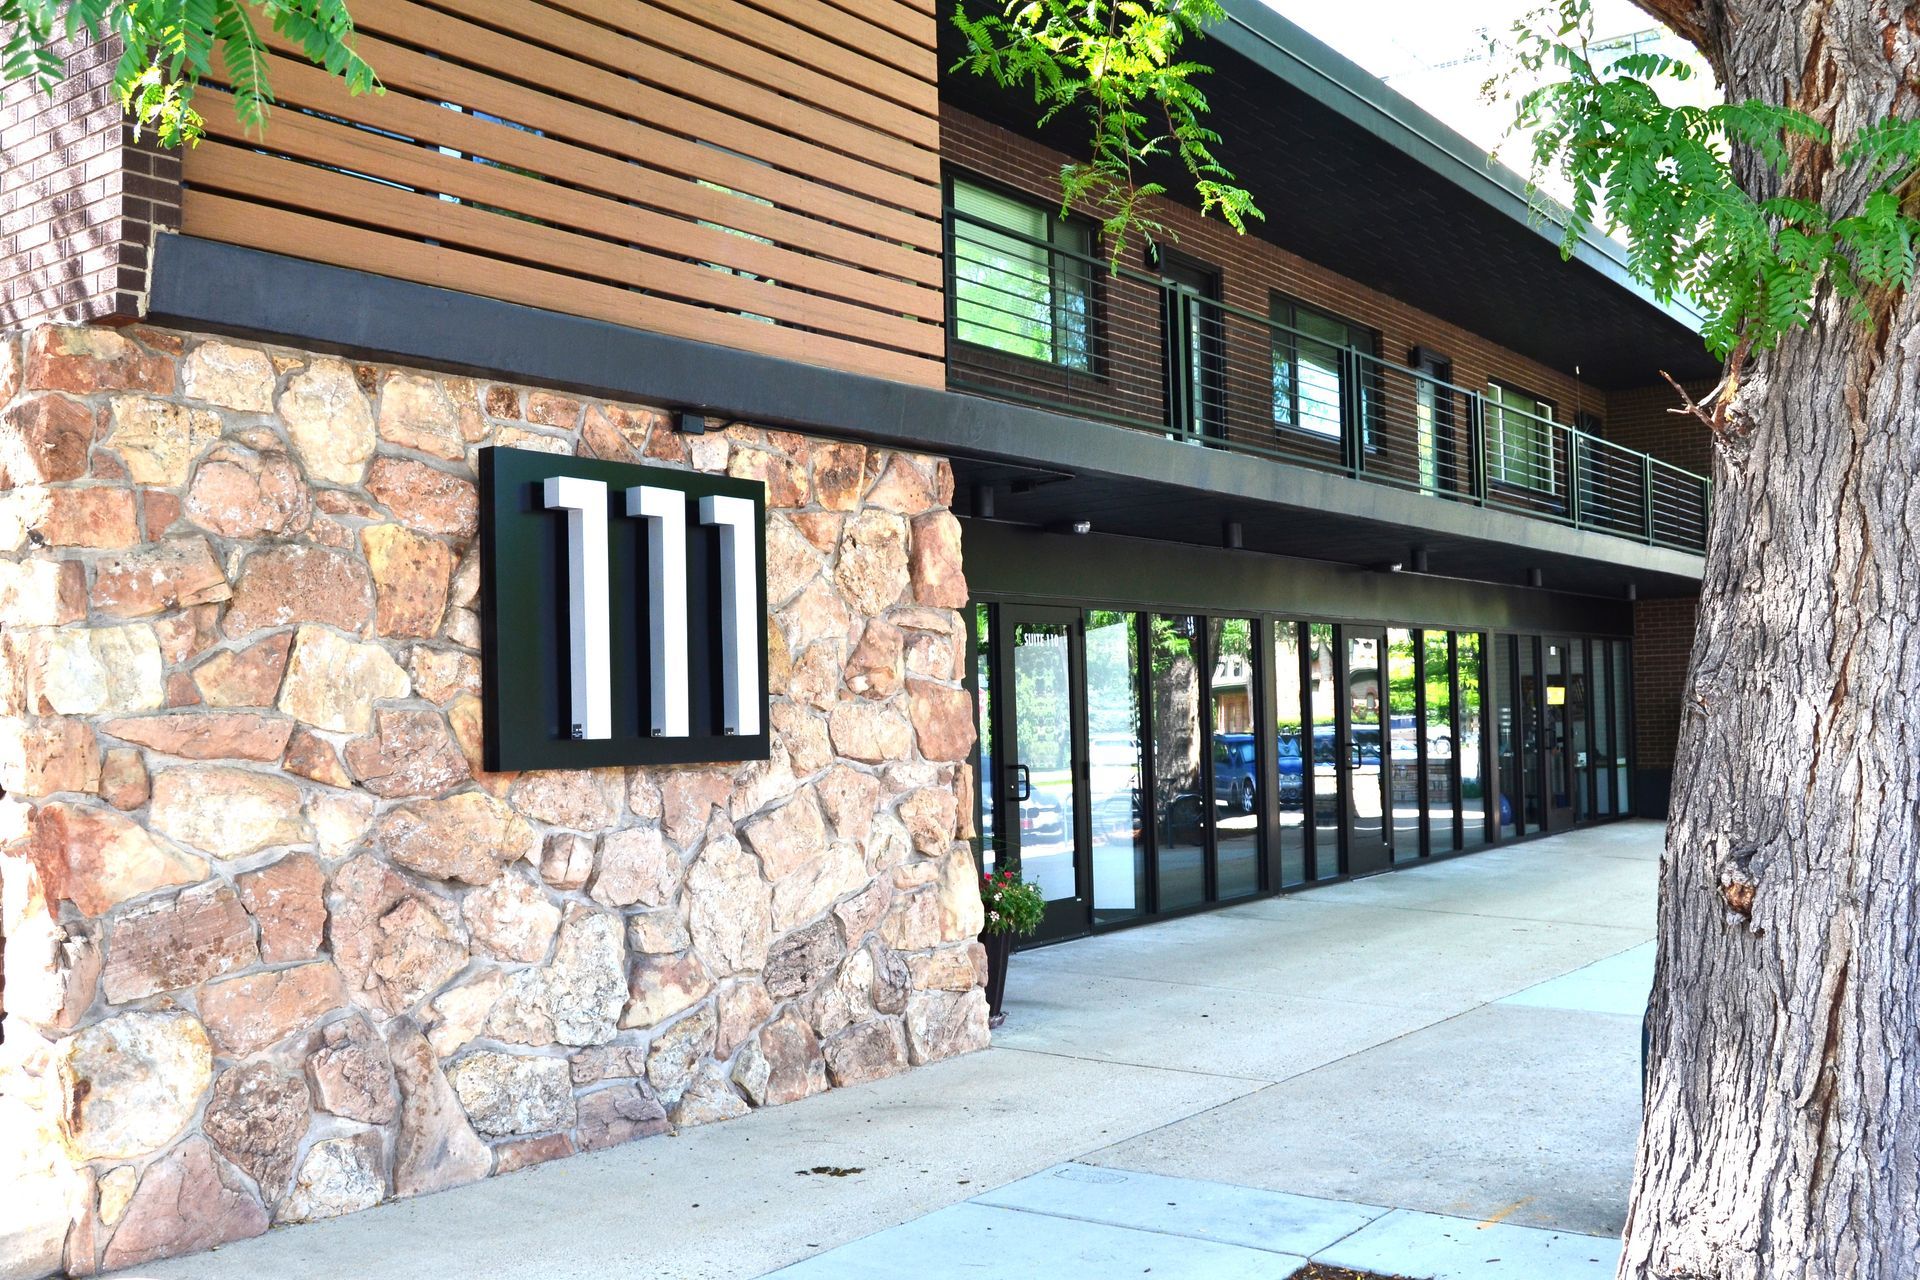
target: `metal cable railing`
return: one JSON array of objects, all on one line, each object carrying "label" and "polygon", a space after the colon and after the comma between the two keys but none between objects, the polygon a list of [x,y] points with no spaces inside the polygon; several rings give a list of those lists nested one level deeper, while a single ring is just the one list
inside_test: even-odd
[{"label": "metal cable railing", "polygon": [[1191,288],[993,225],[948,207],[948,380],[950,388],[1056,409],[1208,446],[1263,456],[1456,501],[1497,508],[1695,553],[1704,550],[1712,492],[1708,479],[1488,394],[1356,350],[1341,333],[1293,325],[1209,297]]}]

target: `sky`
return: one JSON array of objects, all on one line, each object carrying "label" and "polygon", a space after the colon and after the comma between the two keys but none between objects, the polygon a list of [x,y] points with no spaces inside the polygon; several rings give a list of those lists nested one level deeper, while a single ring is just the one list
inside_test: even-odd
[{"label": "sky", "polygon": [[[1527,147],[1520,138],[1502,142],[1513,116],[1511,103],[1488,103],[1480,88],[1501,67],[1491,52],[1491,39],[1508,35],[1514,22],[1541,0],[1264,0],[1272,8],[1377,76],[1482,148],[1499,151],[1501,162],[1524,175],[1528,167]],[[1676,56],[1692,56],[1692,49],[1627,0],[1593,0],[1596,39],[1636,37],[1638,45]],[[1564,200],[1565,191],[1559,182],[1542,178],[1545,193]],[[1710,94],[1711,81],[1703,75],[1695,84]]]}]

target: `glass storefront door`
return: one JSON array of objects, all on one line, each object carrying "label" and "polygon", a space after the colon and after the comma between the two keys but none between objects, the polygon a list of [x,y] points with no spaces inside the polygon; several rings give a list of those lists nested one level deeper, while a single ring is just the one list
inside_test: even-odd
[{"label": "glass storefront door", "polygon": [[982,756],[994,769],[1002,819],[995,826],[1004,856],[1021,868],[1023,878],[1038,885],[1049,905],[1039,938],[1068,936],[1085,931],[1089,918],[1088,869],[1082,853],[1083,804],[1078,727],[1084,723],[1081,688],[1081,613],[1076,610],[1022,608],[1002,607],[999,622],[1004,639],[1004,665],[998,687],[1002,738],[1009,750]]},{"label": "glass storefront door", "polygon": [[1254,664],[1253,643],[1255,628],[1251,618],[1208,618],[1211,671],[1209,686],[1216,900],[1226,901],[1258,893],[1262,885],[1262,833],[1266,795],[1255,721],[1260,692]]},{"label": "glass storefront door", "polygon": [[1547,822],[1550,830],[1564,830],[1575,821],[1574,775],[1577,750],[1573,729],[1576,717],[1572,686],[1568,677],[1569,643],[1563,638],[1549,638],[1544,641],[1545,734]]},{"label": "glass storefront door", "polygon": [[1396,628],[1388,630],[1386,651],[1387,747],[1385,766],[1388,771],[1392,857],[1395,864],[1414,862],[1423,856],[1423,770],[1427,753],[1421,714],[1420,660],[1413,631]]},{"label": "glass storefront door", "polygon": [[1341,767],[1346,779],[1347,866],[1350,875],[1359,876],[1387,869],[1392,863],[1389,821],[1384,665],[1387,637],[1380,631],[1352,627],[1344,629],[1343,708],[1345,718]]},{"label": "glass storefront door", "polygon": [[1208,900],[1208,832],[1211,803],[1204,798],[1207,773],[1201,707],[1204,652],[1203,619],[1195,615],[1155,615],[1151,620],[1152,813],[1155,824],[1157,903],[1163,913],[1200,905]]},{"label": "glass storefront door", "polygon": [[1144,727],[1139,685],[1139,614],[1129,611],[1089,610],[1085,624],[1088,780],[1094,924],[1118,923],[1144,914],[1149,909],[1149,843],[1142,807]]}]

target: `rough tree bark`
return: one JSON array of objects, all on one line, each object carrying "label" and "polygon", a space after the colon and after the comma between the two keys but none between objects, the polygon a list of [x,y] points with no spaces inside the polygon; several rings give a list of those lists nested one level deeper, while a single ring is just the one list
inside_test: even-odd
[{"label": "rough tree bark", "polygon": [[[1920,1276],[1920,630],[1920,312],[1912,295],[1878,299],[1878,325],[1867,331],[1829,296],[1808,326],[1748,365],[1715,459],[1716,498],[1661,878],[1659,949],[1646,1112],[1620,1276],[1627,1280],[1894,1280]],[[1920,20],[1911,6],[1866,0],[1717,0],[1640,5],[1701,46],[1731,97],[1793,104],[1830,126],[1840,144],[1869,121],[1920,114]],[[1783,184],[1741,161],[1740,180],[1757,195],[1781,188],[1850,213],[1866,186],[1813,148]]]}]

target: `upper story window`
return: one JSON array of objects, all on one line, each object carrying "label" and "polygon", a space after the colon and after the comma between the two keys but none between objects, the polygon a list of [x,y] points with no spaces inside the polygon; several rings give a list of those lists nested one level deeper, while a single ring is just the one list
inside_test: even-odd
[{"label": "upper story window", "polygon": [[1358,394],[1364,401],[1366,388],[1345,385],[1358,372],[1341,354],[1351,349],[1370,355],[1373,349],[1373,332],[1329,313],[1318,311],[1283,297],[1274,298],[1270,313],[1275,325],[1272,343],[1273,420],[1277,426],[1289,427],[1333,439],[1341,437],[1346,397]]},{"label": "upper story window", "polygon": [[1556,461],[1556,443],[1553,431],[1554,405],[1550,401],[1499,382],[1488,383],[1485,431],[1488,481],[1550,494],[1557,492],[1559,471]]},{"label": "upper story window", "polygon": [[1084,224],[1060,218],[1051,208],[956,179],[953,185],[953,241],[950,266],[956,340],[1085,372],[1092,366],[1091,309],[1093,273],[1091,229]]}]

